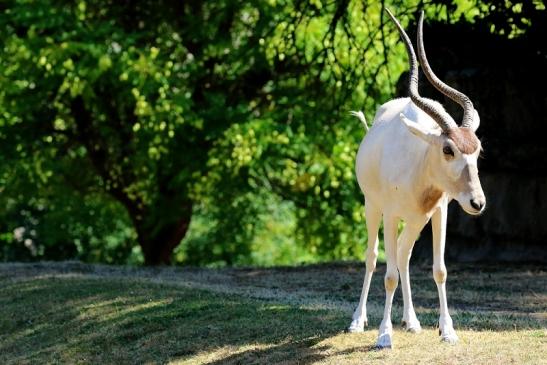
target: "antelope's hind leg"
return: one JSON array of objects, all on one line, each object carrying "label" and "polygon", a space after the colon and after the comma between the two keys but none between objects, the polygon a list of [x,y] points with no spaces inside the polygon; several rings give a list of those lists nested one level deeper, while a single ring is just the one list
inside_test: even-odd
[{"label": "antelope's hind leg", "polygon": [[378,255],[378,246],[379,242],[378,237],[378,232],[382,214],[379,208],[370,203],[370,201],[365,201],[365,214],[368,236],[368,241],[366,253],[366,271],[364,279],[360,298],[358,306],[353,314],[352,321],[348,329],[348,332],[364,332],[364,327],[368,325],[368,320],[366,306],[372,276],[375,269]]}]

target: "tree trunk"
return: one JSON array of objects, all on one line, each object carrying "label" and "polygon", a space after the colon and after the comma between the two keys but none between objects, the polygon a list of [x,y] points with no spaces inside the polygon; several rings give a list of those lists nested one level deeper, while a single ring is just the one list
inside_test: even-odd
[{"label": "tree trunk", "polygon": [[191,219],[191,216],[185,216],[176,222],[168,224],[161,228],[157,233],[152,236],[150,236],[149,232],[145,232],[141,229],[137,229],[138,235],[138,241],[144,255],[145,265],[149,266],[164,265],[170,265],[174,250],[185,236],[188,230]]},{"label": "tree trunk", "polygon": [[[121,161],[115,160],[117,155],[111,153],[93,119],[92,114],[86,106],[83,97],[78,96],[71,103],[71,110],[77,125],[77,137],[81,144],[85,147],[91,162],[97,173],[110,187],[107,191],[111,196],[125,206],[133,223],[145,260],[145,265],[169,265],[174,250],[185,236],[188,230],[191,218],[192,208],[192,203],[180,189],[170,189],[170,174],[158,176],[158,188],[159,198],[149,206],[145,206],[142,201],[128,195],[126,188],[137,181],[135,175],[131,172],[120,175],[111,173],[114,168],[121,165]],[[119,133],[124,132],[122,122],[114,108],[109,115],[110,119],[117,124]],[[132,136],[125,134],[119,134],[120,141],[127,141]],[[121,157],[128,158],[133,152],[122,151]]]}]

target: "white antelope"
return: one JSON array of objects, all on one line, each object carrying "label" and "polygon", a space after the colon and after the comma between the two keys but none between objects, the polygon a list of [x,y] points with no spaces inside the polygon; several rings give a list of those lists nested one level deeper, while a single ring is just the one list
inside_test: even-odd
[{"label": "white antelope", "polygon": [[[388,10],[389,15],[397,27],[406,47],[410,65],[409,90],[410,98],[395,99],[382,105],[377,112],[372,126],[361,143],[356,160],[356,174],[359,185],[365,197],[365,214],[368,233],[368,247],[366,253],[366,271],[359,304],[353,315],[349,332],[361,332],[367,324],[366,304],[372,275],[375,268],[378,254],[378,229],[383,215],[385,249],[387,268],[384,280],[386,293],[385,307],[377,342],[377,348],[392,348],[392,331],[391,312],[393,296],[400,276],[404,301],[403,324],[407,331],[418,332],[422,329],[413,308],[409,278],[409,261],[414,243],[426,223],[431,219],[433,235],[433,276],[437,286],[440,304],[439,330],[443,341],[454,343],[458,340],[448,311],[445,284],[447,275],[444,257],[448,202],[455,198],[467,214],[478,215],[483,211],[486,203],[478,175],[477,160],[482,146],[475,133],[480,123],[479,117],[468,97],[440,81],[432,71],[426,58],[423,42],[423,11],[420,18],[418,29],[418,52],[422,68],[429,81],[441,92],[462,106],[464,110],[463,120],[460,128],[439,103],[422,97],[418,94],[418,65],[412,44],[400,24]],[[405,226],[398,239],[397,232],[399,220],[404,220]],[[367,126],[362,112],[353,112]]]}]

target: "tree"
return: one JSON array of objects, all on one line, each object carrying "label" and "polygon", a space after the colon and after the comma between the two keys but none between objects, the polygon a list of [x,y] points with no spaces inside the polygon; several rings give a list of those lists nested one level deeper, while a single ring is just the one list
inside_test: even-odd
[{"label": "tree", "polygon": [[[0,169],[6,218],[0,240],[14,242],[13,228],[26,224],[46,253],[63,246],[67,258],[86,241],[82,250],[88,252],[116,230],[114,241],[122,247],[119,260],[133,252],[132,243],[138,242],[146,264],[169,264],[173,251],[187,233],[193,215],[206,216],[212,232],[208,242],[221,242],[218,251],[202,249],[205,261],[218,259],[230,265],[250,255],[249,241],[267,224],[272,204],[292,203],[298,240],[310,252],[328,258],[355,256],[361,251],[356,229],[362,225],[362,200],[353,178],[353,152],[363,132],[357,121],[348,122],[347,110],[363,107],[370,119],[377,103],[389,97],[399,74],[407,66],[403,48],[383,12],[386,3],[402,13],[415,14],[422,1],[384,1],[369,5],[358,1],[215,1],[81,1],[67,4],[52,0],[36,2],[9,0],[0,5],[3,51],[0,57],[0,140],[3,160]],[[440,5],[428,9],[438,16],[449,7],[440,0]],[[46,222],[62,222],[59,227],[44,226]],[[20,212],[29,211],[25,221]]]},{"label": "tree", "polygon": [[[250,172],[251,160],[260,158],[255,152],[288,139],[286,132],[300,130],[300,139],[304,134],[301,121],[297,127],[291,125],[293,118],[316,118],[310,129],[313,133],[332,132],[332,126],[322,124],[333,119],[332,108],[320,107],[317,97],[333,93],[341,82],[342,72],[332,58],[339,57],[326,35],[323,22],[308,19],[313,46],[305,45],[302,36],[290,22],[296,10],[288,3],[190,2],[130,3],[89,1],[65,6],[53,1],[38,2],[12,1],[6,3],[0,23],[6,31],[2,39],[5,51],[2,60],[3,149],[7,161],[14,162],[33,183],[24,187],[15,181],[10,166],[4,169],[4,184],[14,190],[43,192],[51,185],[87,194],[105,192],[125,208],[147,264],[168,263],[175,248],[187,232],[196,199],[202,199],[199,181],[211,191],[225,183],[215,179],[215,162],[227,154],[226,174],[237,175],[237,182],[224,192],[227,200],[234,200],[239,185]],[[294,150],[278,151],[273,165],[285,165],[284,177],[265,175],[265,179],[277,179],[274,188],[281,192],[297,177],[302,191],[307,177],[293,167],[308,147],[292,146]],[[289,97],[305,98],[316,103],[316,110],[304,110]],[[267,146],[244,146],[252,136],[252,124],[263,134],[253,142]],[[318,62],[311,57],[329,41]],[[303,93],[306,83],[317,89],[309,95]],[[321,15],[318,3],[312,6],[314,14]],[[268,136],[276,130],[285,131],[272,139]],[[305,59],[299,60],[302,51],[307,51]],[[344,8],[336,7],[337,18]],[[326,141],[331,148],[334,135]]]}]

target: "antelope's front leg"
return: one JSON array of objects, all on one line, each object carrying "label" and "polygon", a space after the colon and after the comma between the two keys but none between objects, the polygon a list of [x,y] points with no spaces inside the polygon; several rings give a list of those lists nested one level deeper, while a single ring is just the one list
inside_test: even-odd
[{"label": "antelope's front leg", "polygon": [[410,332],[417,333],[421,331],[421,326],[415,313],[412,301],[409,274],[409,262],[415,241],[423,227],[416,227],[409,225],[407,225],[401,234],[398,245],[397,263],[401,280],[401,285],[404,301],[403,318],[402,318],[405,329]]},{"label": "antelope's front leg", "polygon": [[445,284],[447,275],[446,267],[444,261],[444,256],[446,235],[447,209],[448,202],[446,200],[432,216],[433,246],[433,274],[437,287],[439,296],[440,308],[439,328],[442,341],[453,344],[457,342],[458,338],[453,327],[453,322],[449,314],[448,310]]},{"label": "antelope's front leg", "polygon": [[392,338],[393,334],[391,317],[392,303],[394,294],[398,284],[397,257],[397,225],[398,219],[384,215],[384,233],[385,251],[387,262],[387,268],[384,280],[386,295],[383,319],[379,329],[379,334],[376,347],[380,349],[385,348],[392,348]]}]

